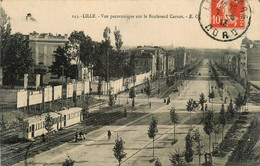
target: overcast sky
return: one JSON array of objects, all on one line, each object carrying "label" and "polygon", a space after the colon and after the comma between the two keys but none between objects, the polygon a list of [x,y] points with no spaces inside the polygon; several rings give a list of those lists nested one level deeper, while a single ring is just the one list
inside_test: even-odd
[{"label": "overcast sky", "polygon": [[[49,33],[69,34],[74,30],[82,30],[94,40],[99,41],[103,40],[103,30],[108,25],[113,32],[115,25],[121,32],[123,40],[125,46],[150,45],[168,46],[169,45],[190,47],[211,48],[239,48],[242,40],[245,35],[234,41],[226,43],[216,41],[207,36],[201,28],[196,18],[190,19],[187,18],[183,19],[143,19],[145,18],[137,19],[103,19],[100,14],[109,15],[122,15],[126,14],[131,15],[157,15],[164,15],[168,14],[189,16],[191,13],[194,17],[198,13],[201,0],[160,0],[140,1],[120,0],[101,1],[59,0],[5,0],[1,4],[7,13],[11,18],[12,32],[20,32],[26,34],[35,31],[42,33]],[[246,34],[248,38],[255,40],[260,40],[260,4],[258,0],[248,0],[252,10],[252,22]],[[94,14],[101,17],[92,19],[88,18],[73,19],[71,15],[81,15],[83,14]],[[36,19],[36,22],[26,22],[26,17],[27,13],[31,13],[32,17]]]}]

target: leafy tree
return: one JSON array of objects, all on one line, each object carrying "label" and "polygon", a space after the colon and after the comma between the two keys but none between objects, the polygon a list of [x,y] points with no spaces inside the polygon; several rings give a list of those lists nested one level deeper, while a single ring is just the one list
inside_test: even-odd
[{"label": "leafy tree", "polygon": [[201,162],[202,149],[203,147],[202,142],[202,138],[198,128],[194,130],[193,131],[193,138],[196,143],[197,144],[195,149],[196,149],[197,154],[199,155],[199,166]]},{"label": "leafy tree", "polygon": [[148,98],[148,102],[149,102],[149,98],[151,94],[151,87],[149,79],[147,79],[146,90],[147,91],[145,91]]},{"label": "leafy tree", "polygon": [[[94,54],[92,61],[93,59],[93,65],[94,75],[96,75],[102,78],[102,80],[108,81],[107,80],[107,62],[107,51],[108,44],[106,42],[102,41],[101,43],[95,43],[95,56]],[[112,47],[109,48],[112,49]]]},{"label": "leafy tree", "polygon": [[155,117],[152,117],[151,121],[149,125],[148,133],[148,137],[151,139],[153,139],[153,160],[154,158],[154,139],[158,131],[157,127],[158,121]]},{"label": "leafy tree", "polygon": [[95,44],[90,37],[85,35],[84,31],[73,31],[70,35],[68,39],[69,40],[68,45],[68,54],[69,54],[72,61],[72,63],[76,64],[76,68],[77,78],[80,76],[80,72],[79,72],[81,64],[82,64],[85,66],[92,65],[94,64],[95,52]]},{"label": "leafy tree", "polygon": [[200,106],[201,104],[201,111],[203,111],[203,120],[204,118],[204,114],[205,110],[204,109],[204,103],[208,102],[207,101],[205,98],[204,93],[201,93],[200,95],[199,102]]},{"label": "leafy tree", "polygon": [[[74,76],[76,72],[77,68],[76,66],[71,64],[71,58],[67,52],[67,46],[62,48],[63,47],[58,46],[56,50],[53,55],[54,59],[51,66],[48,68],[50,69],[49,72],[58,76],[59,77],[60,77],[64,74],[65,79],[66,77],[66,82],[69,77],[74,78],[75,78]],[[63,67],[64,72],[63,74],[62,71],[62,65]]]},{"label": "leafy tree", "polygon": [[161,162],[160,161],[158,157],[155,162],[155,166],[162,166]]},{"label": "leafy tree", "polygon": [[124,152],[124,143],[125,143],[122,139],[121,137],[120,139],[116,139],[115,141],[115,145],[113,149],[114,155],[117,160],[118,160],[119,164],[119,166],[121,165],[121,163],[122,159],[126,157],[127,153]]},{"label": "leafy tree", "polygon": [[111,32],[109,27],[107,27],[104,29],[103,36],[105,40],[104,43],[104,48],[106,56],[106,68],[107,72],[106,76],[107,80],[107,83],[109,83],[110,71],[110,59],[112,59],[108,56],[110,56],[110,48],[112,48],[110,44],[111,44],[110,35]]},{"label": "leafy tree", "polygon": [[185,150],[186,148],[185,153],[185,160],[188,164],[189,163],[193,161],[193,139],[191,133],[191,129],[186,136],[185,139],[186,143]]},{"label": "leafy tree", "polygon": [[224,105],[223,103],[220,110],[219,121],[222,126],[222,141],[223,143],[224,129],[224,128],[227,122],[227,115],[225,111]]},{"label": "leafy tree", "polygon": [[132,107],[136,106],[135,105],[135,101],[134,100],[136,96],[135,90],[134,87],[132,87],[129,92],[129,98],[133,99],[132,100]]},{"label": "leafy tree", "polygon": [[174,142],[176,140],[175,137],[175,128],[176,126],[179,122],[179,117],[175,111],[175,109],[173,106],[170,111],[170,117],[171,121],[174,125]]},{"label": "leafy tree", "polygon": [[193,99],[189,99],[186,106],[186,109],[189,113],[190,111],[190,129],[192,127],[191,116],[191,111],[193,111],[194,107],[193,103]]},{"label": "leafy tree", "polygon": [[205,132],[209,137],[209,152],[210,154],[211,139],[211,133],[213,132],[214,126],[214,113],[212,111],[208,111],[207,115],[204,121],[204,128],[203,128]]},{"label": "leafy tree", "polygon": [[115,100],[113,95],[110,89],[109,92],[109,100],[108,105],[111,107],[115,104]]},{"label": "leafy tree", "polygon": [[1,38],[0,39],[1,43],[0,48],[0,65],[1,67],[5,66],[4,61],[5,63],[6,52],[7,50],[10,46],[11,29],[10,19],[8,15],[6,14],[4,9],[1,6],[0,9],[0,18],[1,22],[0,27],[0,34]]},{"label": "leafy tree", "polygon": [[171,154],[171,156],[170,161],[173,166],[184,166],[185,165],[185,161],[183,160],[184,154],[182,153],[180,153],[179,149],[178,151],[176,150],[174,154]]},{"label": "leafy tree", "polygon": [[235,100],[236,110],[239,111],[240,111],[240,110],[244,103],[244,100],[240,93],[239,93],[236,99]]},{"label": "leafy tree", "polygon": [[68,157],[63,164],[63,166],[73,166],[75,162],[76,161],[72,160],[68,155]]},{"label": "leafy tree", "polygon": [[117,51],[119,52],[121,47],[122,47],[123,43],[122,39],[122,35],[120,34],[120,30],[117,29],[117,27],[115,27],[114,35],[115,37],[115,43]]},{"label": "leafy tree", "polygon": [[232,99],[230,99],[230,102],[227,109],[227,114],[228,116],[226,117],[230,120],[232,120],[233,119],[235,115],[235,111],[233,105]]},{"label": "leafy tree", "polygon": [[213,109],[213,101],[215,97],[214,91],[212,89],[212,92],[208,95],[209,99],[213,100],[212,101],[212,111]]},{"label": "leafy tree", "polygon": [[127,73],[128,73],[129,76],[135,76],[135,72],[136,64],[135,59],[136,61],[136,53],[137,52],[133,51],[130,56],[130,57],[129,65],[130,67]]},{"label": "leafy tree", "polygon": [[45,126],[44,126],[48,133],[48,142],[49,140],[49,134],[53,129],[54,120],[53,119],[50,115],[50,113],[47,113],[47,114],[45,118]]},{"label": "leafy tree", "polygon": [[29,73],[32,69],[33,65],[33,62],[31,49],[29,46],[29,38],[23,34],[17,33],[13,35],[11,35],[8,39],[8,44],[5,45],[4,56],[4,70],[3,68],[4,76],[4,83],[11,83],[13,86],[19,79],[19,77],[23,77],[25,73]]}]

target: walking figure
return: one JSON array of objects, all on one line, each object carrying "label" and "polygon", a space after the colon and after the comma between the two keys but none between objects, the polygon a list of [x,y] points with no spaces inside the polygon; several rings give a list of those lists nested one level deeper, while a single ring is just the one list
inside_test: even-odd
[{"label": "walking figure", "polygon": [[167,100],[167,105],[169,105],[170,101],[170,97],[168,97]]},{"label": "walking figure", "polygon": [[76,130],[75,137],[75,142],[79,141],[78,140],[78,132]]},{"label": "walking figure", "polygon": [[111,136],[111,132],[112,131],[108,130],[108,140],[110,140]]},{"label": "walking figure", "polygon": [[82,140],[83,140],[83,132],[81,130],[79,133],[79,139]]},{"label": "walking figure", "polygon": [[45,137],[44,133],[40,136],[42,136],[42,141],[45,142]]}]

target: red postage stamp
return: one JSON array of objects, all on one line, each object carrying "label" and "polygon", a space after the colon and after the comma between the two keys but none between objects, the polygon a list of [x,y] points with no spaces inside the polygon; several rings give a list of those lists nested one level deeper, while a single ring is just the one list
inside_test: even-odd
[{"label": "red postage stamp", "polygon": [[200,7],[198,19],[201,27],[205,33],[213,39],[219,41],[225,42],[232,41],[239,38],[246,32],[250,25],[251,19],[251,9],[249,3],[245,0],[202,0]]},{"label": "red postage stamp", "polygon": [[218,28],[244,28],[245,26],[245,22],[244,13],[246,9],[245,6],[245,0],[212,0],[211,5],[211,23],[213,27]]}]

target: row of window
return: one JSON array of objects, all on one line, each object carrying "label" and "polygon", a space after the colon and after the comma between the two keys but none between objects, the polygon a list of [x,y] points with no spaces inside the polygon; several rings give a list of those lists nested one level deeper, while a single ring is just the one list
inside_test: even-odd
[{"label": "row of window", "polygon": [[[80,112],[74,112],[76,113],[72,113],[65,115],[67,116],[67,120],[69,120],[80,116]],[[41,123],[37,123],[36,122],[34,131],[44,128],[45,124],[45,122],[39,122]],[[60,120],[60,118],[54,118],[53,120],[54,124],[57,124]],[[32,127],[31,125],[28,129],[27,127],[27,133],[30,132],[32,132]]]},{"label": "row of window", "polygon": [[[45,124],[45,122],[39,122],[41,123],[36,123],[35,125],[35,129],[33,130],[36,130],[44,128]],[[32,127],[33,125],[29,127],[29,130],[27,127],[27,133],[30,132],[32,132]]]},{"label": "row of window", "polygon": [[77,112],[73,113],[67,114],[67,120],[69,120],[80,116],[80,112]]}]

